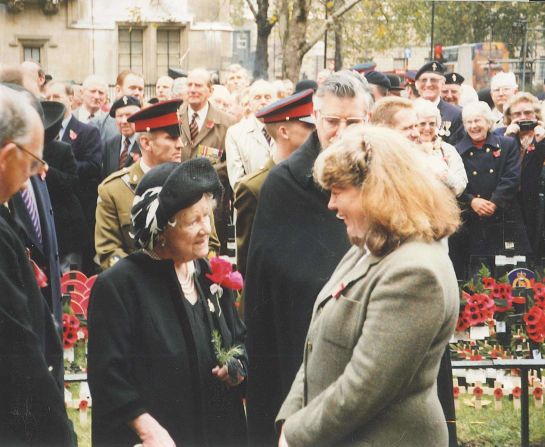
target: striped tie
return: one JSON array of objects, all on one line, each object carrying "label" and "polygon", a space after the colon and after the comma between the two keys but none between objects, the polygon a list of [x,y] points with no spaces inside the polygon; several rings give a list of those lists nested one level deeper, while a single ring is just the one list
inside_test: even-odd
[{"label": "striped tie", "polygon": [[269,145],[270,146],[272,138],[265,128],[262,128],[262,132]]},{"label": "striped tie", "polygon": [[119,161],[119,167],[120,169],[124,167],[127,161],[128,155],[128,150],[130,145],[130,141],[129,139],[125,137],[123,143],[123,147],[120,154]]},{"label": "striped tie", "polygon": [[27,188],[25,188],[21,194],[27,210],[31,219],[34,230],[36,235],[39,242],[42,243],[42,236],[40,223],[39,216],[37,208],[35,201]]},{"label": "striped tie", "polygon": [[194,141],[199,131],[198,127],[197,122],[198,113],[194,112],[192,116],[192,120],[189,127],[190,129],[191,140]]}]

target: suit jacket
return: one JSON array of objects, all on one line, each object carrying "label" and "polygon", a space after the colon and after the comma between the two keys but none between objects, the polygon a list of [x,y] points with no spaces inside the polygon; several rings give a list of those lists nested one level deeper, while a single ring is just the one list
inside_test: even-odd
[{"label": "suit jacket", "polygon": [[69,143],[72,147],[76,162],[80,185],[79,197],[85,214],[89,229],[92,232],[94,228],[94,218],[97,196],[97,187],[100,180],[102,159],[102,144],[99,132],[97,128],[91,125],[82,123],[72,116],[63,134],[62,141]]},{"label": "suit jacket", "polygon": [[250,441],[256,445],[268,445],[275,442],[277,437],[274,431],[274,419],[301,363],[304,343],[312,312],[312,307],[317,295],[350,245],[347,237],[345,225],[327,207],[330,195],[317,187],[312,177],[312,166],[321,149],[317,134],[315,130],[302,146],[286,160],[272,169],[261,187],[251,238],[247,264],[245,292],[245,319],[248,328],[247,347],[250,361],[247,389],[247,410]]},{"label": "suit jacket", "polygon": [[454,146],[462,137],[464,133],[464,130],[462,118],[462,109],[459,107],[446,102],[441,98],[437,106],[440,112],[442,123],[442,127],[440,130],[440,134],[442,134],[442,138],[448,143]]},{"label": "suit jacket", "polygon": [[439,242],[409,241],[382,258],[367,253],[354,246],[343,259],[316,299],[304,351],[304,359],[289,394],[281,408],[277,420],[285,420],[284,433],[290,447],[314,446],[448,446],[447,425],[437,396],[436,379],[442,354],[455,329],[459,306],[459,293],[455,274],[444,246]]},{"label": "suit jacket", "polygon": [[[102,178],[105,178],[114,172],[119,170],[119,160],[123,136],[119,134],[108,140],[104,143],[102,166]],[[129,155],[124,166],[122,167],[129,167],[135,162],[131,154],[133,153],[141,155],[140,147],[136,138],[133,143],[129,148]]]},{"label": "suit jacket", "polygon": [[221,245],[220,252],[227,253],[228,228],[231,218],[230,202],[232,197],[232,190],[228,180],[225,150],[225,138],[227,130],[236,121],[233,117],[219,110],[210,103],[205,121],[194,141],[191,141],[189,127],[190,119],[188,115],[188,105],[185,101],[180,108],[179,113],[182,133],[181,137],[184,145],[182,152],[182,161],[199,156],[206,156],[213,164],[224,188],[224,194],[218,202],[218,206],[214,211],[214,215],[217,232]]},{"label": "suit jacket", "polygon": [[16,229],[24,246],[29,249],[32,258],[44,272],[48,278],[48,286],[41,289],[44,297],[49,306],[51,312],[54,316],[60,327],[62,327],[62,313],[60,283],[60,271],[58,247],[53,211],[46,182],[36,175],[30,178],[33,188],[40,220],[42,239],[41,244],[35,231],[29,214],[20,193],[15,194],[11,199],[9,205],[16,225]]},{"label": "suit jacket", "polygon": [[103,143],[116,136],[120,134],[116,124],[115,119],[111,117],[107,112],[97,117],[95,117],[88,123],[98,128],[101,138]]},{"label": "suit jacket", "polygon": [[0,445],[11,446],[49,445],[62,446],[76,445],[64,405],[64,396],[62,379],[63,369],[63,357],[62,346],[50,312],[37,285],[35,277],[25,252],[25,248],[13,230],[14,223],[10,214],[4,206],[0,204],[0,394]]},{"label": "suit jacket", "polygon": [[[98,197],[96,211],[95,246],[100,266],[104,270],[112,266],[122,258],[136,250],[134,240],[130,237],[131,219],[131,210],[136,188],[144,174],[139,161],[129,167],[115,172],[105,179],[98,187]],[[219,250],[219,243],[215,234],[215,227],[212,221],[212,233],[210,237],[210,245],[212,249]]]},{"label": "suit jacket", "polygon": [[70,145],[61,141],[53,140],[45,145],[43,157],[49,166],[46,181],[51,201],[60,255],[71,253],[80,253],[89,241],[90,237],[81,203],[77,195],[79,184],[76,162]]},{"label": "suit jacket", "polygon": [[267,141],[255,116],[253,115],[228,128],[225,141],[226,151],[227,167],[230,185],[233,189],[236,183],[245,175],[253,173],[262,167],[270,157],[275,146],[274,141],[271,146]]}]

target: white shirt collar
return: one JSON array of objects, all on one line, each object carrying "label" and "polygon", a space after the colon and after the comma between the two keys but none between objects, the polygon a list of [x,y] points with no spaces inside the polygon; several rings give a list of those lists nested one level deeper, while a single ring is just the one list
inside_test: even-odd
[{"label": "white shirt collar", "polygon": [[146,164],[143,159],[142,157],[140,160],[140,166],[142,170],[144,173],[145,175],[150,169],[151,171],[151,167]]},{"label": "white shirt collar", "polygon": [[194,113],[197,113],[197,123],[199,130],[201,129],[208,113],[209,107],[209,103],[207,102],[205,106],[200,110],[196,111],[191,108],[191,106],[188,106],[188,117],[190,123],[191,121]]}]

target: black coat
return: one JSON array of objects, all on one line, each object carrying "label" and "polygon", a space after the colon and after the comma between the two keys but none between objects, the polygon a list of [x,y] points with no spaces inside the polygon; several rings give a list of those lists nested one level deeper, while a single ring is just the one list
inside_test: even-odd
[{"label": "black coat", "polygon": [[[463,210],[463,225],[460,231],[450,238],[451,253],[458,276],[468,276],[467,268],[472,256],[490,257],[500,254],[506,254],[505,242],[514,242],[514,248],[511,252],[517,254],[528,254],[530,249],[520,209],[515,198],[520,184],[520,160],[517,145],[513,139],[489,134],[482,148],[478,149],[474,147],[469,137],[466,133],[456,147],[463,160],[468,179],[468,183],[465,190],[458,198]],[[492,201],[498,208],[492,217],[479,217],[471,207],[471,201],[477,197]]]},{"label": "black coat", "polygon": [[24,445],[43,446],[68,446],[74,444],[72,428],[65,411],[63,384],[56,379],[63,374],[62,347],[49,310],[40,292],[23,246],[12,228],[13,223],[7,209],[0,205],[0,418],[0,446],[20,446]]},{"label": "black coat", "polygon": [[344,223],[335,217],[335,213],[327,209],[329,194],[317,187],[312,178],[312,167],[321,147],[315,131],[301,147],[287,160],[271,170],[260,191],[260,197],[253,226],[248,258],[245,294],[245,317],[248,329],[247,346],[249,358],[249,373],[247,389],[247,406],[249,437],[251,445],[275,445],[277,437],[274,431],[274,419],[291,386],[296,373],[301,364],[304,344],[311,317],[313,304],[318,294],[350,246]]},{"label": "black coat", "polygon": [[81,253],[89,239],[89,234],[82,207],[77,194],[79,186],[79,181],[75,159],[70,145],[61,141],[53,140],[45,145],[43,157],[49,166],[46,179],[52,206],[57,236],[59,252],[61,256],[70,253]]},{"label": "black coat", "polygon": [[[526,226],[530,242],[533,246],[540,237],[537,233],[538,229],[537,217],[539,212],[543,213],[543,210],[539,211],[539,186],[540,178],[545,160],[545,139],[538,143],[534,140],[530,146],[532,149],[525,152],[522,158],[521,165],[521,171],[520,190],[518,196],[519,205],[520,205]],[[506,127],[495,129],[494,133],[503,136],[505,133]],[[517,148],[520,152],[520,141],[518,136],[513,140],[516,142]]]},{"label": "black coat", "polygon": [[[93,288],[89,308],[89,353],[88,374],[93,403],[92,435],[94,445],[115,446],[132,446],[141,442],[126,423],[147,411],[167,430],[178,446],[237,446],[245,444],[245,425],[240,386],[228,389],[218,381],[213,394],[201,386],[203,378],[198,372],[196,341],[189,322],[183,295],[171,260],[155,261],[142,252],[136,252],[123,259],[99,276]],[[245,329],[234,308],[232,293],[225,289],[221,300],[221,318],[217,306],[209,314],[221,331],[223,340],[228,345],[244,345]],[[210,281],[203,275],[209,268],[206,261],[200,259],[196,264],[196,276],[205,298],[210,297]],[[239,359],[246,365],[246,352]],[[216,403],[211,410],[209,405],[212,398]],[[218,434],[222,434],[220,443],[217,438]],[[211,311],[206,303],[207,312]]]},{"label": "black coat", "polygon": [[59,325],[62,323],[62,314],[60,280],[60,271],[58,247],[53,211],[46,182],[36,175],[30,178],[33,188],[40,220],[42,243],[39,242],[30,217],[20,193],[15,194],[10,200],[9,205],[16,226],[14,228],[20,237],[24,246],[30,250],[32,258],[44,272],[48,278],[48,286],[41,290],[47,302]]},{"label": "black coat", "polygon": [[[123,136],[119,134],[106,141],[104,144],[102,164],[102,178],[105,178],[114,172],[120,170],[119,163],[122,140]],[[134,163],[131,153],[141,154],[140,148],[137,140],[135,140],[133,144],[129,147],[129,155],[124,166],[122,167],[128,167]]]},{"label": "black coat", "polygon": [[[440,100],[437,106],[440,112],[442,122],[442,126],[448,130],[448,134],[442,136],[445,141],[454,146],[463,137],[464,131],[461,109],[460,107],[453,105],[441,99]],[[445,123],[451,123],[448,125]]]}]

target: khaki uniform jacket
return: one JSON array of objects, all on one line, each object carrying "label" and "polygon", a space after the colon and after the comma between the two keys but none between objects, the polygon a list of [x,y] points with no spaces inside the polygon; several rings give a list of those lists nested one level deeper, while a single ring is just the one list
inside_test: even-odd
[{"label": "khaki uniform jacket", "polygon": [[[112,266],[119,260],[136,250],[134,241],[129,234],[131,226],[131,210],[136,188],[144,174],[139,161],[128,167],[113,173],[104,180],[98,187],[98,198],[96,211],[95,246],[100,267],[104,270]],[[216,251],[219,250],[219,244],[215,230],[214,224],[212,219],[212,232],[210,236],[210,248]]]},{"label": "khaki uniform jacket", "polygon": [[303,363],[277,417],[277,422],[285,420],[284,433],[290,447],[311,446],[430,446],[439,447],[448,445],[447,425],[437,394],[436,381],[441,357],[456,325],[459,303],[459,295],[456,278],[446,250],[440,242],[429,243],[409,241],[383,258],[368,254],[363,260],[364,252],[356,246],[350,249],[318,296],[313,309],[313,314],[305,345]]},{"label": "khaki uniform jacket", "polygon": [[244,277],[246,270],[246,265],[248,250],[250,242],[251,232],[259,198],[259,191],[269,172],[276,165],[270,157],[265,163],[263,167],[254,173],[245,176],[236,184],[234,192],[234,200],[233,205],[237,211],[235,228],[237,247],[237,267]]}]

